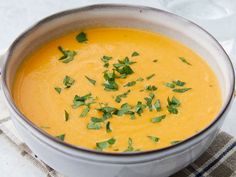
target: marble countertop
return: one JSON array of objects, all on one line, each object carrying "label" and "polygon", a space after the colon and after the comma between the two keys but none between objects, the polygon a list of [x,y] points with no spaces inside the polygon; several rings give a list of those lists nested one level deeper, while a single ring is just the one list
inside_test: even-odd
[{"label": "marble countertop", "polygon": [[[0,0],[0,19],[1,23],[0,28],[0,50],[8,48],[11,43],[20,33],[33,24],[44,17],[57,12],[68,9],[98,3],[123,3],[134,4],[133,0],[96,0],[98,1],[90,0],[35,0]],[[0,165],[1,177],[19,177],[23,176],[32,177],[39,177],[43,176],[43,174],[20,156],[12,146],[5,136],[2,134],[0,134]],[[230,111],[222,128],[225,131],[236,137],[236,105],[235,101]],[[232,41],[223,42],[223,46],[224,46],[231,57],[235,67],[236,65],[236,57],[233,52],[234,50],[235,40],[230,40]],[[158,1],[150,0],[136,0],[135,4],[146,5],[148,6],[159,7]]]}]

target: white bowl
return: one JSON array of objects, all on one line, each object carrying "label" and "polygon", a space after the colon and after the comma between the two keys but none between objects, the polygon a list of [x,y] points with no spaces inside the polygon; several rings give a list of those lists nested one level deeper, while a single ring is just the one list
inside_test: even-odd
[{"label": "white bowl", "polygon": [[[18,37],[13,43],[5,55],[5,61],[3,66],[2,81],[2,86],[5,100],[11,114],[11,117],[14,122],[15,126],[26,143],[33,151],[36,155],[50,166],[60,172],[70,177],[159,177],[164,177],[172,174],[183,168],[195,160],[209,147],[220,128],[229,109],[232,102],[233,97],[235,77],[231,61],[219,43],[208,33],[195,24],[180,17],[164,11],[152,8],[140,6],[120,5],[113,5],[106,4],[85,7],[62,12],[43,19]],[[223,104],[221,111],[210,125],[197,134],[176,145],[157,150],[140,152],[122,153],[112,153],[100,152],[71,145],[56,139],[52,136],[41,130],[22,114],[13,101],[11,94],[11,90],[16,71],[19,65],[25,57],[36,48],[51,39],[61,34],[74,29],[82,29],[96,26],[129,27],[142,29],[160,33],[181,42],[203,57],[213,70],[218,78],[222,92]]]}]

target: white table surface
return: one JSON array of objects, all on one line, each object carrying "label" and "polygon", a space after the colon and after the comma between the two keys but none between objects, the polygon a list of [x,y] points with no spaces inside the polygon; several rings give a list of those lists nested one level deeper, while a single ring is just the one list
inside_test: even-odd
[{"label": "white table surface", "polygon": [[[121,1],[113,0],[71,0],[0,0],[0,50],[8,47],[11,43],[20,33],[33,24],[38,20],[44,17],[59,11],[67,9],[74,8],[91,4],[98,3],[125,3],[134,4],[134,0],[119,0]],[[15,148],[11,144],[4,134],[0,134],[0,177],[44,177],[43,173],[35,167],[20,155]],[[222,128],[225,131],[236,137],[236,103],[234,102],[231,110],[228,115],[226,120]],[[148,6],[158,7],[159,4],[157,0],[136,0],[135,4],[147,5]],[[231,58],[235,67],[236,61],[236,55],[235,58],[231,52]],[[230,53],[232,42],[228,42],[226,49],[228,44]]]}]

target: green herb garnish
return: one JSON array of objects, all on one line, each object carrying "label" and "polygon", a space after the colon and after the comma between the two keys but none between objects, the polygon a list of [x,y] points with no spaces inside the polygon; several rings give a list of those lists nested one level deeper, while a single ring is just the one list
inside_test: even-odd
[{"label": "green herb garnish", "polygon": [[105,121],[102,119],[103,118],[91,117],[91,122],[98,123]]},{"label": "green herb garnish", "polygon": [[112,130],[110,126],[110,122],[109,120],[106,124],[106,132],[108,133],[112,132]]},{"label": "green herb garnish", "polygon": [[132,116],[134,116],[134,112],[130,110],[133,108],[127,103],[123,103],[125,104],[122,104],[120,110],[117,111],[116,115],[121,116],[125,114],[127,114],[131,116],[131,118],[135,118]]},{"label": "green herb garnish", "polygon": [[66,75],[64,78],[63,83],[65,86],[65,88],[69,88],[74,84],[75,80],[70,77]]},{"label": "green herb garnish", "polygon": [[148,107],[150,112],[151,110],[152,112],[153,107],[152,109],[152,103],[153,99],[155,96],[152,92],[151,94],[150,92],[149,97],[145,97],[144,99],[146,100],[146,104]]},{"label": "green herb garnish", "polygon": [[117,109],[113,107],[107,106],[103,106],[105,107],[98,108],[97,110],[103,113],[103,120],[105,120],[112,117],[112,113],[113,114],[117,112]]},{"label": "green herb garnish", "polygon": [[114,67],[117,72],[120,73],[122,78],[125,78],[126,76],[131,74],[135,72],[131,69],[130,65],[131,65],[137,62],[134,62],[130,61],[128,57],[126,57],[122,60],[118,60],[118,63],[113,64]]},{"label": "green herb garnish", "polygon": [[65,121],[68,121],[69,119],[69,114],[65,109],[64,111]]},{"label": "green herb garnish", "polygon": [[[92,100],[93,102],[92,94],[90,93],[88,94],[87,94],[83,96],[81,96],[75,95],[73,100],[73,104],[72,106],[74,109],[86,104],[93,103]],[[88,103],[86,102],[91,101]]]},{"label": "green herb garnish", "polygon": [[159,138],[154,136],[146,136],[155,143],[157,143],[159,140]]},{"label": "green herb garnish", "polygon": [[161,122],[164,118],[165,120],[166,115],[162,115],[151,119],[151,121],[152,123],[156,123]]},{"label": "green herb garnish", "polygon": [[149,91],[153,91],[157,90],[157,87],[154,85],[149,85],[145,87],[145,90]]},{"label": "green herb garnish", "polygon": [[186,65],[191,65],[191,63],[190,63],[183,57],[179,57],[179,58],[182,62],[188,64]]},{"label": "green herb garnish", "polygon": [[57,93],[60,94],[62,89],[58,87],[56,87],[54,88]]},{"label": "green herb garnish", "polygon": [[158,98],[154,104],[154,106],[157,111],[161,111],[161,107],[160,100]]},{"label": "green herb garnish", "polygon": [[125,87],[130,87],[135,85],[136,83],[136,81],[132,81],[128,82],[128,83],[123,86]]},{"label": "green herb garnish", "polygon": [[83,110],[81,114],[80,113],[80,117],[86,117],[86,116],[90,110],[90,107],[88,106],[86,106]]},{"label": "green herb garnish", "polygon": [[168,110],[171,114],[178,114],[178,109],[177,109],[180,105],[181,104],[179,100],[175,97],[173,96],[171,100],[168,96],[167,102],[168,102],[167,108]]},{"label": "green herb garnish", "polygon": [[178,140],[177,141],[173,141],[172,140],[171,145],[174,145],[179,143],[182,142]]},{"label": "green herb garnish", "polygon": [[109,60],[111,60],[113,58],[109,56],[104,56],[100,59],[104,62],[104,65],[103,66],[107,68],[109,67]]},{"label": "green herb garnish", "polygon": [[171,88],[175,88],[175,84],[173,83],[168,82],[164,84],[165,86]]},{"label": "green herb garnish", "polygon": [[147,80],[149,80],[155,76],[155,74],[151,74],[151,75],[146,77]]},{"label": "green herb garnish", "polygon": [[58,59],[61,60],[62,60],[63,63],[68,63],[72,61],[77,53],[74,51],[70,50],[66,50],[64,49],[60,46],[58,47],[59,51],[64,55]]},{"label": "green herb garnish", "polygon": [[130,90],[129,90],[124,93],[116,96],[115,100],[118,104],[119,103],[122,101],[122,98],[126,98],[130,92]]},{"label": "green herb garnish", "polygon": [[82,43],[88,41],[86,33],[82,32],[81,32],[76,36],[76,40],[80,43]]},{"label": "green herb garnish", "polygon": [[135,51],[134,51],[131,56],[133,57],[138,56],[139,56],[139,53]]},{"label": "green herb garnish", "polygon": [[61,135],[56,136],[56,138],[62,141],[64,141],[65,137],[65,134],[61,134]]},{"label": "green herb garnish", "polygon": [[179,80],[175,80],[177,81],[173,81],[174,84],[178,86],[184,86],[186,83]]},{"label": "green herb garnish", "polygon": [[191,89],[192,88],[181,88],[179,89],[173,89],[172,91],[174,92],[183,93]]},{"label": "green herb garnish", "polygon": [[115,144],[116,140],[115,138],[112,138],[105,141],[99,142],[96,143],[96,149],[102,151],[107,148]]},{"label": "green herb garnish", "polygon": [[91,122],[87,124],[87,129],[95,130],[99,130],[101,128],[101,124],[99,123],[97,123]]},{"label": "green herb garnish", "polygon": [[145,80],[141,77],[140,77],[135,81],[140,81],[140,82]]},{"label": "green herb garnish", "polygon": [[115,74],[113,70],[113,72],[105,71],[104,74],[105,83],[103,84],[105,88],[103,88],[107,91],[114,91],[118,90],[118,85],[115,80],[116,79],[116,75]]},{"label": "green herb garnish", "polygon": [[95,85],[96,84],[96,80],[94,80],[90,78],[87,76],[84,77],[92,84]]},{"label": "green herb garnish", "polygon": [[134,149],[133,144],[133,140],[130,138],[128,138],[128,146],[126,150],[123,152],[128,152],[139,151],[139,149]]},{"label": "green herb garnish", "polygon": [[140,117],[141,115],[146,107],[147,106],[141,103],[143,102],[138,101],[136,105],[134,110],[136,114],[137,113]]}]

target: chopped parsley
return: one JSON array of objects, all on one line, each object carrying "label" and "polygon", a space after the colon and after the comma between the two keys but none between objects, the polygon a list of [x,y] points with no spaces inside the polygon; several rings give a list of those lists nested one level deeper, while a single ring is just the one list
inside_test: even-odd
[{"label": "chopped parsley", "polygon": [[159,99],[158,98],[154,104],[154,106],[157,111],[161,111],[161,104]]},{"label": "chopped parsley", "polygon": [[166,115],[160,115],[162,116],[155,117],[151,119],[151,122],[154,123],[158,123],[162,121],[164,118],[165,120]]},{"label": "chopped parsley", "polygon": [[168,110],[171,114],[178,114],[178,109],[177,109],[180,105],[181,104],[179,100],[175,97],[173,96],[171,100],[168,96],[167,102],[168,102],[167,108]]},{"label": "chopped parsley", "polygon": [[103,66],[107,68],[109,67],[109,60],[113,59],[111,58],[113,57],[107,56],[104,55],[101,59],[104,63],[104,65]]},{"label": "chopped parsley", "polygon": [[132,108],[128,103],[124,103],[123,105],[122,103],[120,110],[117,111],[116,115],[120,116],[125,115],[123,114],[130,115],[131,116],[131,120],[132,119],[136,118],[134,116],[134,111],[133,113]]},{"label": "chopped parsley", "polygon": [[135,81],[140,81],[140,82],[145,80],[141,77],[140,77]]},{"label": "chopped parsley", "polygon": [[54,88],[57,93],[60,94],[62,89],[58,87],[56,87]]},{"label": "chopped parsley", "polygon": [[139,56],[139,53],[135,51],[134,51],[131,56],[133,57],[138,56]]},{"label": "chopped parsley", "polygon": [[130,87],[135,85],[136,83],[136,81],[132,81],[128,82],[128,83],[123,86],[125,87]]},{"label": "chopped parsley", "polygon": [[140,117],[141,115],[146,107],[147,106],[141,103],[143,102],[139,101],[138,101],[134,109],[134,112],[138,114]]},{"label": "chopped parsley", "polygon": [[114,70],[113,72],[105,71],[104,74],[105,83],[103,84],[105,88],[103,88],[107,91],[114,91],[118,90],[118,85],[115,80],[116,77],[116,73],[115,75]]},{"label": "chopped parsley", "polygon": [[90,78],[87,76],[84,77],[93,85],[97,84],[96,83],[96,80],[94,80]]},{"label": "chopped parsley", "polygon": [[90,108],[87,104],[80,115],[80,117],[86,117],[89,111],[90,111]]},{"label": "chopped parsley", "polygon": [[122,101],[122,98],[126,98],[130,92],[130,90],[127,91],[121,94],[116,96],[115,100],[118,104],[119,103]]},{"label": "chopped parsley", "polygon": [[174,84],[178,86],[184,86],[186,83],[182,81],[178,80],[172,82],[174,83]]},{"label": "chopped parsley", "polygon": [[106,124],[106,132],[108,133],[112,132],[112,130],[110,126],[110,122],[109,120]]},{"label": "chopped parsley", "polygon": [[126,150],[123,152],[128,152],[139,151],[139,149],[134,149],[133,144],[133,140],[130,138],[128,138],[128,146]]},{"label": "chopped parsley", "polygon": [[181,88],[177,89],[173,89],[173,92],[183,93],[191,89],[192,88]]},{"label": "chopped parsley", "polygon": [[152,102],[155,96],[152,92],[151,94],[150,92],[149,97],[145,97],[144,99],[146,100],[146,104],[148,107],[150,112],[151,110],[152,112],[153,107],[152,109]]},{"label": "chopped parsley", "polygon": [[87,129],[94,130],[99,130],[101,128],[101,124],[99,123],[97,123],[91,122],[87,124]]},{"label": "chopped parsley", "polygon": [[156,73],[152,74],[146,77],[147,80],[149,80],[155,76],[155,74]]},{"label": "chopped parsley", "polygon": [[81,96],[75,95],[73,100],[73,104],[72,106],[74,109],[79,107],[83,105],[86,105],[88,100],[89,101],[91,101],[87,104],[89,104],[93,103],[93,98],[91,93],[87,94],[83,96]]},{"label": "chopped parsley", "polygon": [[91,117],[91,121],[94,123],[99,123],[105,121],[101,118],[93,117]]},{"label": "chopped parsley", "polygon": [[131,65],[137,62],[134,62],[130,61],[128,57],[126,57],[122,60],[118,60],[118,63],[113,64],[114,67],[117,72],[120,73],[122,78],[124,78],[128,75],[133,74],[134,72],[130,66]]},{"label": "chopped parsley", "polygon": [[157,87],[154,85],[149,85],[145,87],[145,90],[149,91],[153,91],[157,90]]},{"label": "chopped parsley", "polygon": [[80,43],[82,43],[88,41],[86,33],[82,32],[81,32],[76,36],[76,40]]},{"label": "chopped parsley", "polygon": [[108,148],[113,145],[115,144],[116,140],[115,138],[111,138],[105,141],[99,142],[96,143],[96,149],[102,151],[107,148]]},{"label": "chopped parsley", "polygon": [[69,114],[65,109],[64,111],[65,121],[68,121],[69,119]]},{"label": "chopped parsley", "polygon": [[69,88],[74,84],[75,80],[69,76],[66,75],[64,78],[63,83],[65,86],[65,88]]},{"label": "chopped parsley", "polygon": [[103,120],[105,120],[112,117],[112,113],[113,114],[117,112],[117,109],[113,107],[108,106],[104,106],[97,109],[97,110],[103,113]]},{"label": "chopped parsley", "polygon": [[179,143],[182,142],[178,140],[177,141],[173,141],[172,140],[171,145],[174,145]]},{"label": "chopped parsley", "polygon": [[157,143],[159,140],[159,138],[154,136],[146,136],[155,143]]},{"label": "chopped parsley", "polygon": [[64,55],[58,59],[60,60],[64,63],[68,63],[72,61],[73,59],[74,61],[74,58],[77,53],[77,52],[70,50],[66,50],[64,49],[60,46],[58,47],[59,51]]},{"label": "chopped parsley", "polygon": [[164,84],[165,86],[171,88],[175,88],[175,84],[171,82],[168,82]]},{"label": "chopped parsley", "polygon": [[61,134],[61,135],[56,136],[56,138],[62,141],[64,141],[65,137],[65,134]]},{"label": "chopped parsley", "polygon": [[191,66],[191,62],[190,64],[184,57],[179,57],[179,58],[183,63],[187,63],[186,64]]}]

